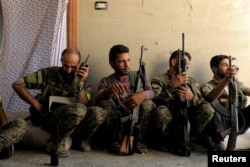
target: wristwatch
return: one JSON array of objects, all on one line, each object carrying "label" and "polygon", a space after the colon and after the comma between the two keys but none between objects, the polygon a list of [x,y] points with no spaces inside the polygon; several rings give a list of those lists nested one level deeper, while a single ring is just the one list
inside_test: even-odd
[{"label": "wristwatch", "polygon": [[83,86],[79,86],[78,85],[77,90],[80,91],[84,90],[84,87]]}]

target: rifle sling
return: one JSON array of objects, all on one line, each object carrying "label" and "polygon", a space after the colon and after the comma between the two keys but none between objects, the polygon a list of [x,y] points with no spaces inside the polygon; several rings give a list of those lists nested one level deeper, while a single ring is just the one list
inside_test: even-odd
[{"label": "rifle sling", "polygon": [[122,123],[123,123],[129,120],[132,120],[133,123],[137,123],[138,119],[139,110],[139,106],[135,107],[137,108],[134,108],[132,113],[124,117],[122,117],[120,118],[121,122]]},{"label": "rifle sling", "polygon": [[216,111],[217,112],[224,116],[229,118],[230,116],[230,112],[222,105],[221,104],[218,100],[217,98],[216,101],[215,99],[212,103],[211,101],[211,104]]}]

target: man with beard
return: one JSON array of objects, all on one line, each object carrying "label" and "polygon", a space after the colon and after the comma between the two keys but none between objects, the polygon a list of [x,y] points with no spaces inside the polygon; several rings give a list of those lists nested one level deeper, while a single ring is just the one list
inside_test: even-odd
[{"label": "man with beard", "polygon": [[[105,112],[99,107],[92,106],[87,109],[90,103],[91,97],[91,88],[87,81],[89,70],[88,66],[77,68],[80,62],[81,58],[80,52],[76,49],[66,48],[62,53],[61,59],[62,67],[51,67],[40,69],[36,72],[30,73],[14,82],[12,86],[20,98],[21,98],[26,102],[31,105],[30,110],[30,119],[33,124],[41,127],[50,133],[51,135],[45,147],[46,152],[50,152],[58,147],[58,155],[61,157],[69,157],[69,152],[65,147],[65,139],[73,134],[79,145],[79,149],[82,151],[90,151],[89,141],[95,130],[105,119]],[[76,103],[72,104],[59,106],[51,111],[49,111],[49,100],[50,96],[55,96],[72,97],[76,99]],[[42,92],[33,97],[27,89],[36,89]]]},{"label": "man with beard", "polygon": [[107,116],[104,124],[102,133],[108,138],[109,151],[116,153],[118,153],[121,145],[121,141],[124,133],[124,129],[126,129],[126,121],[122,121],[122,118],[126,118],[135,107],[140,106],[139,115],[138,117],[139,131],[135,137],[136,142],[135,145],[135,152],[142,154],[148,152],[147,147],[145,141],[145,136],[147,131],[152,109],[153,109],[154,105],[150,99],[154,98],[154,93],[151,86],[150,81],[146,75],[145,78],[145,88],[140,92],[134,92],[135,83],[136,77],[136,71],[130,71],[130,65],[131,61],[128,47],[120,44],[114,46],[110,49],[109,56],[109,64],[114,69],[114,73],[106,77],[102,78],[99,84],[98,89],[97,99],[96,100],[97,104],[107,111]]},{"label": "man with beard", "polygon": [[[210,67],[214,75],[212,80],[208,82],[201,87],[201,91],[203,95],[208,102],[212,102],[218,100],[220,105],[224,106],[228,111],[229,107],[229,103],[228,99],[229,95],[229,90],[228,85],[231,80],[234,76],[237,87],[236,88],[236,94],[238,103],[237,108],[243,115],[244,121],[239,113],[239,120],[238,118],[239,128],[242,135],[250,126],[250,106],[246,106],[247,102],[247,96],[250,96],[250,87],[246,86],[236,78],[237,73],[238,69],[235,65],[230,67],[229,60],[230,57],[226,55],[217,55],[212,57],[210,61]],[[228,129],[229,121],[230,119],[216,112],[212,121],[211,131],[212,138],[217,144],[216,150],[221,151],[225,151],[224,142],[224,138],[221,133]]]},{"label": "man with beard", "polygon": [[[152,83],[152,87],[155,92],[155,97],[153,100],[157,106],[157,108],[153,114],[153,121],[155,126],[154,128],[156,144],[155,147],[163,151],[170,151],[179,155],[185,155],[185,151],[192,151],[190,147],[189,138],[189,126],[184,127],[186,118],[190,123],[190,137],[198,137],[200,143],[209,149],[211,149],[214,147],[214,143],[211,142],[209,134],[206,132],[206,128],[210,119],[211,119],[214,113],[214,110],[211,105],[202,98],[200,91],[200,87],[198,82],[192,77],[188,75],[187,70],[190,68],[191,56],[188,52],[183,53],[183,51],[177,50],[171,54],[169,61],[169,70],[153,78]],[[184,55],[186,63],[186,68],[185,72],[181,72],[179,68],[180,62],[181,64],[180,58]],[[181,113],[181,106],[184,105],[185,111],[187,115],[187,118],[183,117]],[[183,130],[184,128],[187,130],[184,134]],[[188,101],[189,105],[185,105]],[[182,97],[185,100],[181,100]]]}]

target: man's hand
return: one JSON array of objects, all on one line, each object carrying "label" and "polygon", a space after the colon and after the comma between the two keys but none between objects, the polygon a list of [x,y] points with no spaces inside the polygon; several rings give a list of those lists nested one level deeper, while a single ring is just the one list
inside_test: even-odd
[{"label": "man's hand", "polygon": [[117,82],[118,83],[115,83],[108,88],[106,93],[108,94],[112,94],[116,96],[118,98],[123,98],[123,97],[126,93],[126,87],[123,85]]},{"label": "man's hand", "polygon": [[37,100],[33,105],[33,106],[39,114],[43,115],[44,114],[48,112],[49,112],[47,107],[43,107],[45,106],[41,105],[41,102],[40,104]]},{"label": "man's hand", "polygon": [[143,92],[138,92],[140,93],[136,93],[130,96],[123,101],[124,106],[125,105],[130,109],[136,108],[135,107],[140,105],[145,99],[145,93]]},{"label": "man's hand", "polygon": [[236,67],[232,66],[234,67],[230,67],[226,70],[225,79],[225,80],[229,82],[232,78],[236,77],[238,71]]},{"label": "man's hand", "polygon": [[182,73],[174,75],[173,74],[170,80],[170,85],[174,87],[178,87],[188,82],[188,77],[187,72],[182,72]]},{"label": "man's hand", "polygon": [[79,68],[78,73],[77,71],[77,75],[79,76],[79,82],[83,82],[87,79],[89,72],[89,68],[90,67],[87,66]]},{"label": "man's hand", "polygon": [[178,95],[184,98],[189,101],[191,101],[192,100],[194,95],[193,94],[193,93],[189,87],[187,86],[188,87],[183,86],[179,86],[177,89],[177,95]]}]

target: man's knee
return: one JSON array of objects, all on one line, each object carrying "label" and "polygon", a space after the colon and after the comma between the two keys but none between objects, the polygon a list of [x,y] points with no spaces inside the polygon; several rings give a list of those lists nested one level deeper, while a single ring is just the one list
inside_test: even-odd
[{"label": "man's knee", "polygon": [[160,107],[159,105],[156,109],[154,114],[156,121],[167,123],[170,123],[172,121],[172,117],[171,113],[167,107],[162,105]]},{"label": "man's knee", "polygon": [[207,120],[213,119],[212,118],[214,115],[215,111],[211,104],[206,102],[205,104],[204,102],[201,106],[200,111],[204,112],[203,113],[203,117],[206,117]]},{"label": "man's knee", "polygon": [[85,116],[87,112],[87,108],[84,104],[78,103],[73,103],[75,104],[71,104],[63,106],[58,109],[59,115],[61,114],[59,113],[63,113],[63,116],[66,112],[67,113],[70,115],[74,115],[81,119],[83,119]]},{"label": "man's knee", "polygon": [[101,124],[105,120],[107,115],[107,111],[100,107],[96,106],[92,106],[88,108],[88,115],[90,115],[90,117]]},{"label": "man's knee", "polygon": [[156,108],[156,106],[153,101],[149,100],[145,100],[141,105],[141,109],[145,112],[150,112]]},{"label": "man's knee", "polygon": [[26,132],[27,128],[27,122],[25,120],[21,119],[17,119],[12,122],[15,124],[16,128],[18,128],[21,134],[22,132],[24,134]]}]

